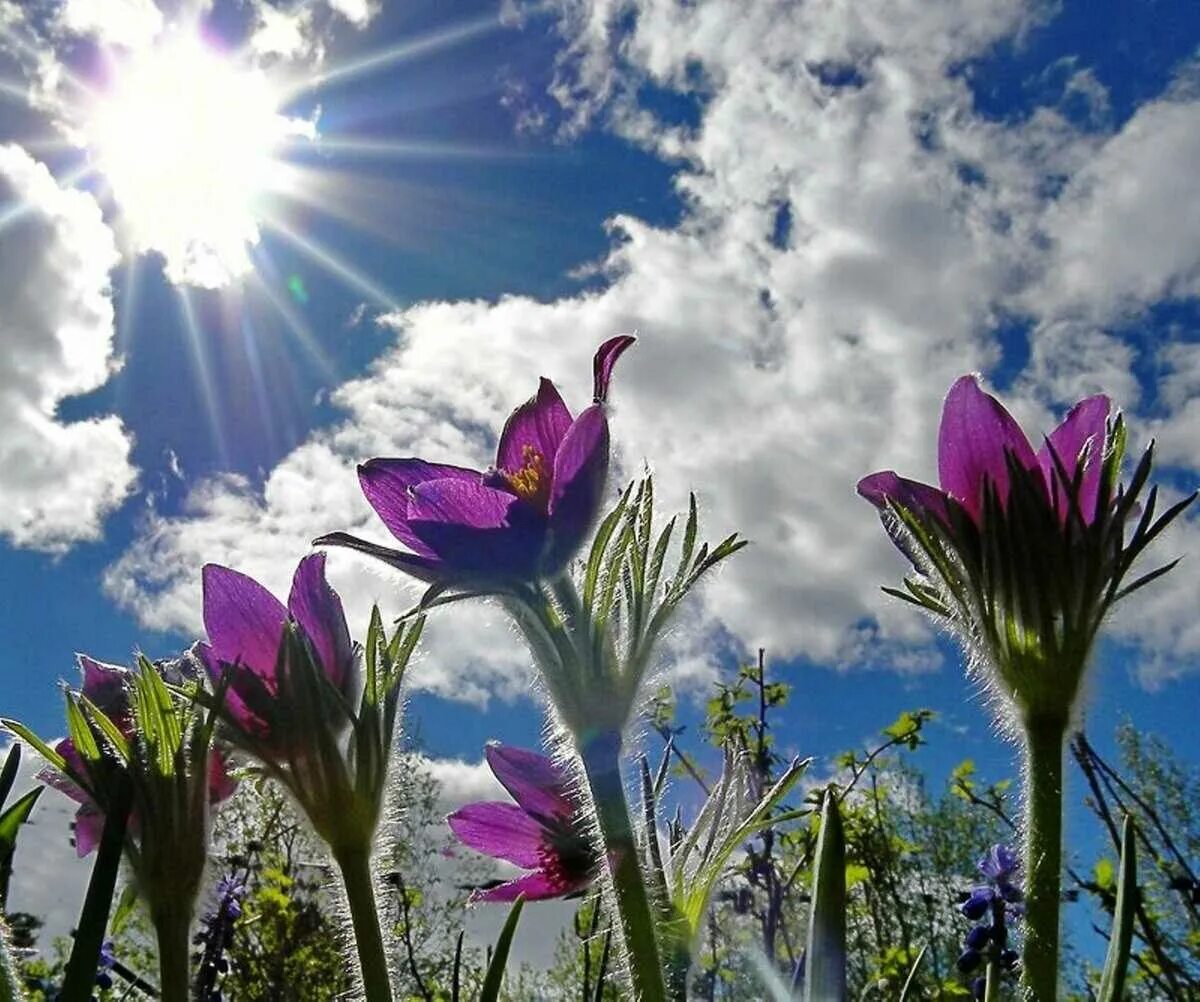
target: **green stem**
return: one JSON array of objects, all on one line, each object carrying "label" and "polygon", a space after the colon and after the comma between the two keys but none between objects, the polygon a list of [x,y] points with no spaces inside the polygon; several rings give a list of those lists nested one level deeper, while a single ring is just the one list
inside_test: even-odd
[{"label": "green stem", "polygon": [[604,844],[606,859],[611,879],[634,997],[639,1002],[666,1002],[667,996],[654,919],[641,867],[619,768],[620,734],[605,733],[597,736],[582,746],[580,752]]},{"label": "green stem", "polygon": [[1057,997],[1061,888],[1063,819],[1063,758],[1066,721],[1055,718],[1032,718],[1026,720],[1026,756],[1025,877],[1026,881],[1025,940],[1022,962],[1022,989],[1033,1002],[1055,1002]]},{"label": "green stem", "polygon": [[95,987],[98,961],[106,930],[124,845],[131,794],[131,787],[127,781],[119,781],[111,799],[74,940],[60,996],[61,1002],[90,1002]]},{"label": "green stem", "polygon": [[994,957],[987,962],[985,977],[985,983],[984,1002],[1000,1002],[1000,988],[1001,976],[1000,965],[997,959]]},{"label": "green stem", "polygon": [[189,995],[190,967],[190,939],[191,907],[157,909],[151,914],[157,940],[160,984],[160,998],[165,1002],[187,1002]]},{"label": "green stem", "polygon": [[335,858],[343,878],[352,920],[366,1002],[392,1002],[391,981],[386,959],[375,899],[369,849],[335,852]]}]

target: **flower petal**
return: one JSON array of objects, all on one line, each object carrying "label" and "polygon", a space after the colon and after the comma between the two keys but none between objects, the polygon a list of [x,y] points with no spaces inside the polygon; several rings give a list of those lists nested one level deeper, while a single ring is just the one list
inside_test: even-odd
[{"label": "flower petal", "polygon": [[887,510],[889,501],[907,509],[919,517],[933,515],[945,521],[948,517],[946,495],[939,489],[924,483],[900,477],[892,470],[872,474],[860,480],[857,486],[857,493],[883,512]]},{"label": "flower petal", "polygon": [[329,585],[325,576],[325,554],[319,553],[302,558],[296,570],[288,603],[289,612],[302,629],[315,649],[326,675],[337,687],[341,687],[349,670],[353,655],[350,637],[340,597]]},{"label": "flower petal", "polygon": [[532,868],[540,866],[547,850],[545,829],[537,820],[516,805],[500,802],[482,802],[467,805],[449,816],[447,823],[458,839],[466,845],[484,854],[509,861],[521,867]]},{"label": "flower petal", "polygon": [[1007,499],[1010,487],[1007,454],[1011,452],[1025,469],[1037,469],[1037,459],[1023,431],[1000,402],[980,389],[974,376],[963,376],[954,383],[945,400],[939,433],[939,474],[942,490],[959,500],[977,523],[982,513],[985,482],[992,482],[1002,502]]},{"label": "flower petal", "polygon": [[219,565],[209,564],[203,568],[203,613],[212,653],[221,662],[230,663],[239,662],[264,678],[273,678],[278,651],[288,614],[286,608],[260,584],[244,574]]},{"label": "flower petal", "polygon": [[530,813],[548,819],[571,819],[575,812],[574,802],[567,797],[568,777],[548,757],[533,751],[493,742],[486,746],[485,755],[492,772],[521,808]]},{"label": "flower petal", "polygon": [[548,576],[562,569],[580,547],[595,523],[602,503],[607,480],[609,460],[609,432],[603,405],[593,405],[580,414],[566,434],[555,458],[551,497],[549,505],[551,536],[551,547],[545,558],[543,569]]},{"label": "flower petal", "polygon": [[591,883],[591,879],[579,879],[570,882],[555,878],[543,871],[536,871],[495,887],[473,892],[470,898],[471,902],[510,902],[522,895],[527,901],[544,900],[565,896],[584,889]]},{"label": "flower petal", "polygon": [[549,466],[572,421],[571,415],[553,383],[549,379],[541,378],[537,395],[516,409],[507,419],[499,440],[496,465],[498,469],[513,473],[520,471],[529,461],[528,449],[538,453]]},{"label": "flower petal", "polygon": [[82,674],[82,693],[93,703],[108,716],[113,717],[124,715],[129,711],[130,703],[126,683],[129,674],[125,668],[101,662],[83,654],[76,654],[77,664]]},{"label": "flower petal", "polygon": [[380,560],[423,581],[432,581],[442,576],[443,565],[441,560],[434,556],[424,556],[390,548],[361,539],[344,532],[334,532],[315,538],[311,544],[315,546],[337,546],[351,549]]},{"label": "flower petal", "polygon": [[1096,395],[1077,402],[1062,422],[1048,437],[1037,457],[1048,487],[1058,505],[1064,522],[1069,510],[1066,493],[1059,476],[1053,454],[1057,456],[1069,475],[1074,476],[1082,458],[1086,463],[1080,490],[1079,502],[1084,521],[1089,524],[1095,519],[1101,477],[1110,401],[1105,395]]},{"label": "flower petal", "polygon": [[214,805],[223,802],[233,795],[238,785],[238,780],[231,775],[226,757],[214,748],[210,753],[208,788],[209,802]]},{"label": "flower petal", "polygon": [[614,366],[619,358],[637,339],[632,335],[619,335],[608,340],[601,345],[594,356],[593,364],[594,384],[594,403],[606,402],[609,384]]},{"label": "flower petal", "polygon": [[414,458],[392,459],[373,459],[358,467],[359,481],[365,497],[394,536],[419,555],[432,556],[431,550],[408,528],[410,489],[429,480],[461,480],[480,484],[483,476],[480,472],[446,464],[437,464]]},{"label": "flower petal", "polygon": [[91,853],[99,844],[103,832],[105,821],[105,816],[95,804],[89,801],[81,806],[76,812],[74,822],[74,836],[77,855],[81,859]]},{"label": "flower petal", "polygon": [[534,576],[545,539],[546,521],[534,507],[512,494],[477,483],[446,479],[425,482],[413,488],[410,504],[410,527],[444,564],[446,574],[499,579],[525,579]]}]

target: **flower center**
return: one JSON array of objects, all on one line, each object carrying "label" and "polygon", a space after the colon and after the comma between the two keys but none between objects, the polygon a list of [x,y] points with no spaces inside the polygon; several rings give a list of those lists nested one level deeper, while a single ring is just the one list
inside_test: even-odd
[{"label": "flower center", "polygon": [[519,497],[542,509],[546,508],[549,500],[550,478],[542,453],[531,444],[525,444],[522,451],[523,466],[515,472],[503,471],[503,476],[510,490]]}]

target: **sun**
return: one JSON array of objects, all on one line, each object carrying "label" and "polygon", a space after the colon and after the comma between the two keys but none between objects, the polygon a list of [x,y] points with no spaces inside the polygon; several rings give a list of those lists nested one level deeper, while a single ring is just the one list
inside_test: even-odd
[{"label": "sun", "polygon": [[114,62],[107,86],[97,90],[84,120],[83,135],[91,164],[103,177],[118,208],[123,229],[137,251],[158,251],[165,257],[172,282],[207,287],[225,286],[253,269],[249,251],[256,244],[269,199],[285,185],[288,173],[280,154],[285,143],[297,137],[315,138],[315,124],[280,113],[281,92],[260,68],[239,65],[235,57],[215,49],[195,33],[181,32],[162,36],[155,43]]}]

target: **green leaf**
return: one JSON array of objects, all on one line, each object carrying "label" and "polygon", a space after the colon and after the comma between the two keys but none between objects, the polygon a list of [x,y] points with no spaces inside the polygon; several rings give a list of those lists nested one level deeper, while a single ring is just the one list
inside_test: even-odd
[{"label": "green leaf", "polygon": [[846,965],[846,895],[844,834],[836,797],[830,788],[825,795],[815,859],[804,987],[804,1002],[844,1002],[847,996]]},{"label": "green leaf", "polygon": [[26,726],[17,721],[7,718],[0,718],[0,725],[31,746],[52,767],[64,775],[75,778],[67,766],[65,759]]},{"label": "green leaf", "polygon": [[523,894],[515,900],[501,931],[488,967],[479,997],[479,1002],[497,1002],[500,992],[504,973],[513,939],[524,903]]},{"label": "green leaf", "polygon": [[14,743],[10,748],[3,767],[0,771],[0,805],[7,801],[15,780],[21,756],[21,747],[20,743]]},{"label": "green leaf", "polygon": [[1115,875],[1115,869],[1111,860],[1105,857],[1097,861],[1094,867],[1094,879],[1096,884],[1101,888],[1106,890],[1111,889],[1114,883]]},{"label": "green leaf", "polygon": [[912,964],[898,1000],[898,1002],[907,1002],[911,990],[916,987],[916,976],[922,962],[929,948],[927,943],[921,947],[921,948]]},{"label": "green leaf", "polygon": [[1131,816],[1126,815],[1122,835],[1120,873],[1114,917],[1105,964],[1096,1002],[1119,1002],[1123,998],[1126,975],[1130,956],[1137,895],[1135,826]]},{"label": "green leaf", "polygon": [[24,794],[0,815],[0,845],[10,849],[15,843],[20,825],[26,821],[34,806],[45,788],[40,786]]}]

